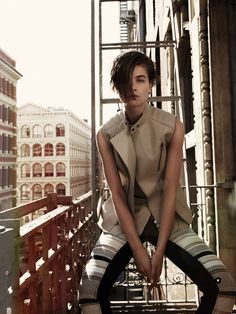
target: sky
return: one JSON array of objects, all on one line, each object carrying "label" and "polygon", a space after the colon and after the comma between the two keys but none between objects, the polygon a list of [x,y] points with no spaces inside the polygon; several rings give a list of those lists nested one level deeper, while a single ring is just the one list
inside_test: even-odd
[{"label": "sky", "polygon": [[47,107],[52,106],[59,107],[63,107],[71,110],[80,117],[90,120],[90,98],[91,86],[90,53],[91,49],[90,42],[91,38],[90,21],[90,1],[72,0],[0,0],[1,17],[0,18],[0,48],[16,61],[16,69],[24,76],[17,82],[17,107],[27,103],[33,103]]}]

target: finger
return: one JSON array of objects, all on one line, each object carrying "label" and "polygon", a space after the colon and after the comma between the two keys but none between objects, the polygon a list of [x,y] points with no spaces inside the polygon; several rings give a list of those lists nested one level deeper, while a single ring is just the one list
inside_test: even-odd
[{"label": "finger", "polygon": [[156,267],[152,267],[154,266],[152,264],[151,273],[151,283],[154,284],[155,283],[156,273]]}]

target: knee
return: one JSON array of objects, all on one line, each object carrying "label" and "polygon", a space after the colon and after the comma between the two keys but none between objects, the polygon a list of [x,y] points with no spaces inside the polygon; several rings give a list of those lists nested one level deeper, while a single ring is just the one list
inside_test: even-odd
[{"label": "knee", "polygon": [[230,296],[236,296],[236,284],[229,272],[225,271],[217,274],[214,279],[216,283],[219,290],[219,294],[223,294]]},{"label": "knee", "polygon": [[96,302],[97,298],[97,292],[99,284],[99,281],[96,280],[86,276],[82,276],[79,286],[78,295],[79,302],[85,300],[89,300],[89,302]]},{"label": "knee", "polygon": [[99,301],[97,299],[97,290],[95,287],[93,280],[86,278],[82,277],[82,278],[79,285],[78,296],[78,302],[81,310],[81,314],[92,314],[90,313],[97,314],[102,314],[101,309]]},{"label": "knee", "polygon": [[221,312],[227,313],[231,313],[236,299],[236,285],[231,275],[227,272],[223,272],[223,273],[217,275],[214,279],[217,285],[218,291],[218,292],[213,313],[223,313]]}]

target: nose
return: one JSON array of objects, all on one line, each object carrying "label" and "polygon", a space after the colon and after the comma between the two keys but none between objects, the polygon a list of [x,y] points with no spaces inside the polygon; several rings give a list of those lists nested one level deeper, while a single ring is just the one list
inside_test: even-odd
[{"label": "nose", "polygon": [[132,81],[131,86],[131,91],[136,91],[136,85],[135,81]]}]

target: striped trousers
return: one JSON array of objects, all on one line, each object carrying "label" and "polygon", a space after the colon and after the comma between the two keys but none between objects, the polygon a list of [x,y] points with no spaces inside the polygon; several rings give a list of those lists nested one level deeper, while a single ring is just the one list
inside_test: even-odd
[{"label": "striped trousers", "polygon": [[[231,313],[235,302],[236,292],[236,286],[234,281],[226,269],[224,265],[219,259],[209,248],[192,230],[189,226],[180,222],[180,228],[175,229],[172,233],[166,248],[165,255],[168,258],[186,274],[198,287],[202,294],[201,300],[197,312],[203,314],[222,314]],[[82,276],[79,289],[79,301],[83,314],[108,314],[112,313],[110,307],[109,294],[114,283],[129,262],[132,256],[132,251],[123,234],[116,236],[106,233],[102,233],[93,250]],[[142,242],[148,241],[156,246],[158,235],[158,228],[152,219],[150,219],[140,237]]]}]

